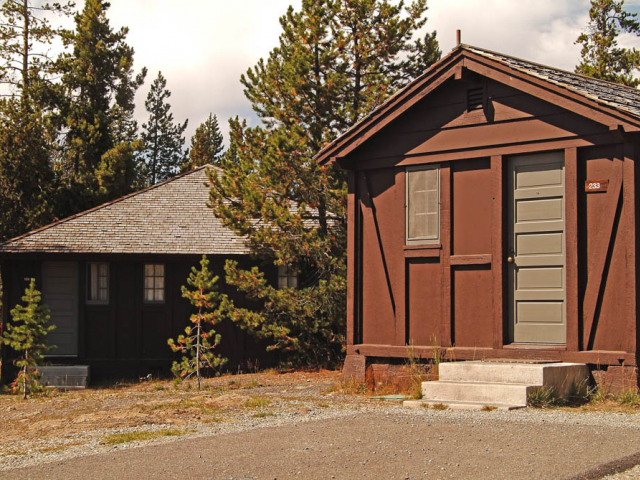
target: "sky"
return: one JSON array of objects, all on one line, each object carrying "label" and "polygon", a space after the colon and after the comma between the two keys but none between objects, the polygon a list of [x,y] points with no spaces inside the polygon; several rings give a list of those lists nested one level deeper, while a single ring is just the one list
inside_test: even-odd
[{"label": "sky", "polygon": [[[176,121],[190,120],[186,132],[187,144],[196,127],[211,113],[217,114],[226,141],[228,129],[228,118],[238,116],[248,119],[250,126],[260,123],[243,94],[240,76],[277,46],[281,30],[278,20],[291,4],[297,10],[301,0],[136,0],[112,0],[107,15],[113,27],[127,26],[129,30],[127,41],[135,50],[134,65],[137,71],[144,65],[149,71],[145,84],[138,90],[136,116],[141,125],[147,117],[143,104],[151,83],[161,70],[172,94],[169,101]],[[422,33],[435,30],[443,55],[455,47],[455,30],[462,29],[462,42],[571,71],[579,61],[580,49],[574,42],[588,22],[589,0],[428,0],[428,20]],[[640,37],[622,36],[619,40],[620,46],[640,48]],[[640,0],[626,0],[626,11],[640,13]]]}]

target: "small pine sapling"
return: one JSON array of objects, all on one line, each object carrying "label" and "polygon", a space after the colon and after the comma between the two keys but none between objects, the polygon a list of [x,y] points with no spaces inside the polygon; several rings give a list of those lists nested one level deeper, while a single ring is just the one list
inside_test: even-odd
[{"label": "small pine sapling", "polygon": [[219,323],[224,317],[223,312],[226,297],[217,291],[216,283],[219,277],[214,275],[208,268],[209,262],[204,254],[200,263],[200,271],[193,267],[187,281],[193,289],[182,286],[182,296],[188,299],[197,310],[190,318],[192,325],[185,327],[185,334],[178,337],[177,341],[169,338],[168,343],[173,352],[184,354],[180,362],[174,361],[171,371],[180,379],[187,379],[195,374],[199,391],[201,387],[202,369],[217,369],[228,360],[212,352],[219,344],[222,337],[212,329],[205,333],[205,324],[213,326]]},{"label": "small pine sapling", "polygon": [[17,304],[10,312],[13,321],[7,325],[2,339],[3,343],[17,352],[18,356],[14,362],[19,369],[18,374],[10,389],[15,392],[21,391],[25,400],[28,394],[37,390],[40,386],[40,376],[35,367],[43,362],[43,353],[55,347],[46,345],[46,335],[57,327],[49,325],[50,313],[49,308],[41,303],[41,294],[36,288],[35,279],[32,278],[22,298],[24,305]]}]

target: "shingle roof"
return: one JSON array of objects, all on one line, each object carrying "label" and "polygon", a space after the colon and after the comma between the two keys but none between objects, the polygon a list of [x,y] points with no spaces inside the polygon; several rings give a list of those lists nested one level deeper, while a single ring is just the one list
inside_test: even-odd
[{"label": "shingle roof", "polygon": [[640,90],[623,85],[589,77],[536,63],[499,53],[468,45],[463,45],[464,49],[500,62],[510,67],[533,76],[540,78],[578,93],[604,104],[630,113],[640,118]]},{"label": "shingle roof", "polygon": [[243,254],[249,252],[244,240],[222,225],[207,206],[209,189],[204,183],[208,181],[205,167],[173,178],[143,190],[65,219],[0,244],[0,253],[49,252],[151,254]]}]

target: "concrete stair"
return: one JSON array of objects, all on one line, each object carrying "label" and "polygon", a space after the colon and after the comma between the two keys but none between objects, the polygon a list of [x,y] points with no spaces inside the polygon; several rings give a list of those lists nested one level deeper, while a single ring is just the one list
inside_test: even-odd
[{"label": "concrete stair", "polygon": [[439,381],[422,382],[422,399],[403,402],[407,406],[425,406],[442,404],[450,408],[481,409],[494,407],[504,409],[526,408],[528,394],[538,388],[553,389],[559,397],[566,396],[573,386],[589,380],[589,370],[585,364],[560,363],[511,363],[475,361],[439,363]]}]

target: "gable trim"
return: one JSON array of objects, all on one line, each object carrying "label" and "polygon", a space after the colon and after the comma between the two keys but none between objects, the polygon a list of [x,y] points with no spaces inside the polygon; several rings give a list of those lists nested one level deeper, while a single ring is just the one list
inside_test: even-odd
[{"label": "gable trim", "polygon": [[465,67],[474,72],[537,97],[607,126],[614,131],[622,127],[630,131],[640,130],[640,118],[629,112],[610,106],[599,100],[589,98],[587,95],[519,70],[506,64],[470,50],[476,48],[465,45],[460,45],[419,77],[319,152],[314,159],[322,164],[333,163],[350,153],[446,81],[452,78],[456,79],[461,77],[462,68]]}]

